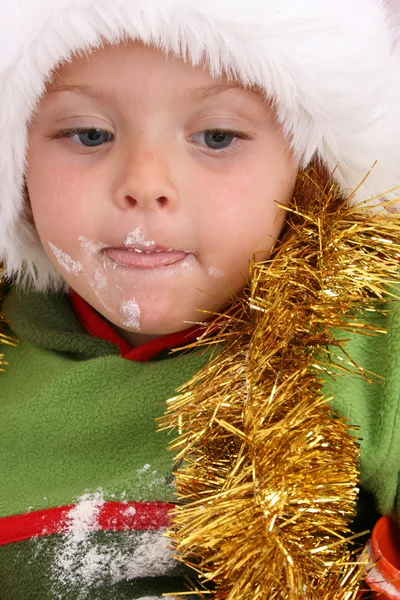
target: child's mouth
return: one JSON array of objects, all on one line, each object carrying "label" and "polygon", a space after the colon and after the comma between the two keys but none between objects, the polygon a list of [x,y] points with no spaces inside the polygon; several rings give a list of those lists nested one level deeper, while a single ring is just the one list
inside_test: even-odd
[{"label": "child's mouth", "polygon": [[168,266],[179,262],[185,259],[189,254],[184,251],[154,247],[150,249],[134,248],[120,248],[108,247],[103,250],[106,256],[115,264],[132,268],[145,269],[149,269]]}]

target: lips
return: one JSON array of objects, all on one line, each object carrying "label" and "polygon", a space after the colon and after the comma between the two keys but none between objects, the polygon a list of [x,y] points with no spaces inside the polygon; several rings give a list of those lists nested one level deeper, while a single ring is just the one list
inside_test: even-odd
[{"label": "lips", "polygon": [[105,254],[112,262],[128,267],[142,269],[150,269],[172,265],[183,260],[188,256],[187,252],[176,250],[156,247],[149,249],[141,248],[137,247],[133,248],[116,248],[110,247],[103,250]]}]

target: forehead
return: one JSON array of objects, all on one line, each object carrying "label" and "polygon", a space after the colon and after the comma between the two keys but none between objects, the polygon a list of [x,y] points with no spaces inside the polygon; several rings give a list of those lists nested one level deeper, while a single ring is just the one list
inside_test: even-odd
[{"label": "forehead", "polygon": [[73,91],[82,95],[104,96],[104,99],[109,99],[134,88],[140,93],[151,87],[158,87],[165,91],[173,88],[175,92],[190,100],[201,100],[227,91],[260,94],[259,90],[253,87],[246,88],[240,82],[229,79],[226,74],[216,77],[212,77],[205,64],[193,65],[181,58],[135,41],[130,41],[116,46],[107,45],[88,54],[73,57],[72,60],[59,66],[55,71],[47,88],[47,92]]}]

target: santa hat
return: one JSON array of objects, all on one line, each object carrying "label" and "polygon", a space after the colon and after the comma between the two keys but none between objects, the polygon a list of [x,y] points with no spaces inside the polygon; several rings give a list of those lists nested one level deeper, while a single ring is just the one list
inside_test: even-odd
[{"label": "santa hat", "polygon": [[[301,166],[318,157],[334,176],[345,194],[359,186],[354,198],[364,200],[383,194],[389,199],[396,195],[392,191],[400,182],[400,51],[398,42],[400,23],[400,0],[47,0],[20,0],[16,3],[1,2],[0,9],[2,32],[0,39],[0,261],[4,262],[6,276],[28,281],[33,280],[37,288],[44,290],[59,285],[60,279],[44,252],[32,223],[24,214],[24,173],[26,157],[28,124],[54,68],[80,50],[89,51],[107,42],[115,44],[126,38],[137,39],[184,57],[195,65],[204,59],[213,75],[226,72],[244,83],[260,86],[274,103],[277,116]],[[360,184],[376,161],[375,167],[364,182]]]}]

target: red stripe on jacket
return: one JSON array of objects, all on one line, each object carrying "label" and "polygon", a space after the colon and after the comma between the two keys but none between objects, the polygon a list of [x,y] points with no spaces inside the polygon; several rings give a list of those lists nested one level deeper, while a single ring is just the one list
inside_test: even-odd
[{"label": "red stripe on jacket", "polygon": [[[169,521],[168,514],[173,505],[165,502],[106,502],[100,506],[95,524],[89,527],[91,531],[100,530],[118,531],[137,530],[157,530],[167,527]],[[35,537],[68,532],[70,521],[70,514],[76,505],[72,505],[56,507],[7,517],[0,518],[0,546],[29,539]]]}]

